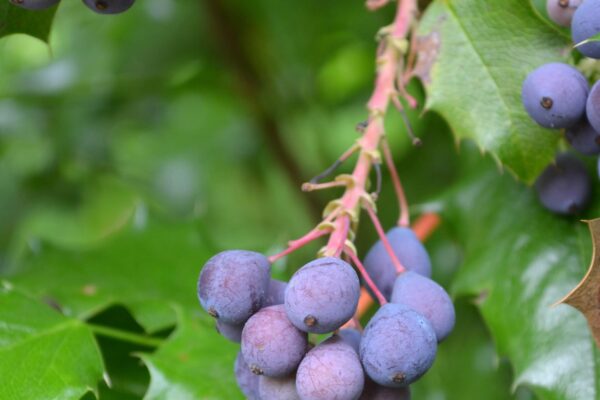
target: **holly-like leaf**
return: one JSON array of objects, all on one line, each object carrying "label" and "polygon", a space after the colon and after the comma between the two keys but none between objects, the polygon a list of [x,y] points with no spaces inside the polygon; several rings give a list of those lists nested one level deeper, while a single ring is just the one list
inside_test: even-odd
[{"label": "holly-like leaf", "polygon": [[78,399],[87,392],[94,391],[104,369],[101,355],[90,329],[77,320],[64,317],[51,308],[17,291],[7,284],[0,290],[0,355],[0,374],[2,383],[0,387],[0,398],[15,400],[58,399]]},{"label": "holly-like leaf", "polygon": [[600,290],[600,219],[595,219],[588,222],[594,248],[591,264],[586,275],[580,283],[564,298],[559,303],[569,304],[583,313],[587,320],[597,344],[600,346],[600,298],[599,294]]},{"label": "holly-like leaf", "polygon": [[50,32],[54,16],[58,6],[54,6],[44,10],[38,10],[34,11],[21,8],[13,5],[8,0],[0,1],[0,38],[7,35],[18,33],[28,34],[45,42],[48,42]]},{"label": "holly-like leaf", "polygon": [[551,307],[554,302],[570,290],[580,280],[589,256],[590,242],[583,223],[557,216],[542,208],[533,190],[517,183],[509,176],[499,176],[493,163],[488,160],[469,165],[470,176],[447,197],[443,214],[443,221],[456,229],[456,236],[463,247],[464,260],[454,283],[454,295],[474,295],[500,355],[509,357],[515,372],[515,386],[524,385],[531,388],[541,400],[594,400],[599,397],[600,359],[584,319],[577,311],[565,306]]},{"label": "holly-like leaf", "polygon": [[204,399],[208,400],[227,399],[244,399],[237,386],[233,369],[234,361],[240,346],[227,341],[216,332],[213,320],[204,315],[200,318],[194,316],[188,312],[184,312],[181,308],[177,308],[178,320],[177,329],[168,341],[153,354],[143,354],[142,358],[150,372],[152,379],[145,400],[168,399]]},{"label": "holly-like leaf", "polygon": [[438,112],[446,119],[458,140],[470,138],[476,142],[482,151],[488,152],[500,163],[524,181],[531,183],[554,157],[559,135],[536,125],[528,116],[523,107],[520,97],[522,83],[527,74],[544,63],[564,60],[570,46],[564,35],[537,16],[530,2],[519,0],[487,1],[471,0],[456,1],[438,0],[429,6],[422,20],[418,33],[418,63],[416,72],[423,82],[427,92],[427,108]]}]

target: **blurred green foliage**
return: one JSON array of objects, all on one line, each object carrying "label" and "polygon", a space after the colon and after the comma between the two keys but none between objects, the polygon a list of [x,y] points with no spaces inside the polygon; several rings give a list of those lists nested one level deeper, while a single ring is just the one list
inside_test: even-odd
[{"label": "blurred green foliage", "polygon": [[[128,13],[112,17],[95,15],[78,2],[64,1],[58,8],[49,44],[25,35],[6,36],[0,44],[0,276],[28,297],[25,315],[53,312],[49,305],[93,332],[104,362],[90,359],[86,366],[96,374],[60,398],[79,398],[81,390],[97,391],[101,399],[225,399],[242,398],[234,384],[233,367],[237,347],[220,338],[196,302],[195,284],[200,267],[210,255],[227,248],[246,248],[271,254],[318,223],[319,211],[336,192],[302,194],[298,185],[323,170],[358,138],[355,125],[366,118],[364,104],[371,90],[374,73],[375,33],[392,19],[392,8],[369,14],[361,2],[213,1],[140,0]],[[531,399],[534,395],[523,388],[513,394],[511,364],[496,355],[495,345],[469,297],[458,301],[458,327],[453,337],[442,346],[434,369],[415,388],[415,399]],[[439,196],[461,181],[466,159],[481,158],[469,145],[459,153],[446,123],[436,114],[412,111],[408,114],[425,146],[412,148],[399,115],[392,113],[386,123],[400,173],[414,210],[440,209]],[[434,261],[436,278],[449,288],[464,256],[465,234],[445,225],[427,244]],[[275,264],[273,275],[284,279],[316,253],[315,244]],[[384,225],[391,227],[398,215],[393,190],[385,173],[379,208]],[[357,247],[362,254],[375,241],[375,231],[366,222],[360,226]],[[418,82],[411,82],[410,91],[423,102],[423,91]],[[350,171],[352,159],[341,170]],[[495,167],[485,164],[485,171],[495,171]],[[4,361],[0,347],[0,371]],[[104,380],[99,365],[106,369]]]}]

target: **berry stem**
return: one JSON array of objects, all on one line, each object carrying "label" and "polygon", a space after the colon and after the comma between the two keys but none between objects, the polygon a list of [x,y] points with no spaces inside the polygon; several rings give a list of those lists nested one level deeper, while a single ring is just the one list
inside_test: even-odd
[{"label": "berry stem", "polygon": [[361,197],[366,190],[370,170],[377,157],[379,144],[385,133],[384,126],[384,120],[391,98],[396,95],[395,82],[398,75],[404,53],[402,46],[408,33],[412,20],[417,9],[416,0],[399,0],[395,19],[392,25],[385,29],[387,36],[383,39],[385,43],[378,49],[377,72],[374,91],[367,105],[369,112],[369,120],[363,136],[358,142],[360,146],[360,152],[357,163],[352,174],[354,185],[348,187],[340,200],[340,207],[342,211],[334,221],[334,229],[327,244],[325,254],[339,256],[343,250],[345,242],[350,231],[351,223],[356,221],[351,219],[359,208]]},{"label": "berry stem", "polygon": [[296,240],[289,242],[289,246],[281,252],[271,256],[267,258],[271,264],[282,258],[290,254],[311,242],[330,233],[325,229],[315,228],[302,237]]},{"label": "berry stem", "polygon": [[[412,227],[412,228],[419,240],[426,241],[435,231],[439,227],[441,220],[438,214],[432,213],[422,214],[422,216],[416,220]],[[352,320],[360,320],[361,317],[367,313],[374,303],[372,297],[365,288],[361,288],[361,292],[356,312]],[[341,328],[354,327],[354,322],[351,320]]]},{"label": "berry stem", "polygon": [[387,301],[371,279],[364,266],[359,259],[353,249],[346,248],[344,253],[349,256],[352,262],[359,271],[365,281],[377,299],[381,306],[387,304]]},{"label": "berry stem", "polygon": [[385,161],[389,171],[399,204],[398,205],[400,211],[400,215],[397,225],[403,227],[408,227],[410,224],[410,216],[408,204],[404,189],[394,163],[392,153],[386,138],[383,138],[381,147],[383,151]]},{"label": "berry stem", "polygon": [[386,251],[390,257],[395,267],[397,273],[399,274],[403,273],[406,269],[401,263],[397,257],[389,241],[373,207],[369,204],[363,204],[384,246]]}]

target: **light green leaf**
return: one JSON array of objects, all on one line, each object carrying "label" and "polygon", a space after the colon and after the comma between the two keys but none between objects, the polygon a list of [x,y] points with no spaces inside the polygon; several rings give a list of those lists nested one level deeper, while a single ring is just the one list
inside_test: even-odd
[{"label": "light green leaf", "polygon": [[499,162],[521,179],[529,183],[533,181],[553,158],[560,135],[536,125],[527,115],[522,105],[520,97],[522,82],[528,73],[545,63],[553,61],[564,61],[569,46],[565,36],[537,16],[529,2],[518,0],[492,1],[466,0],[459,1],[437,0],[427,9],[419,29],[419,63],[416,71],[424,83],[428,96],[427,105],[428,109],[438,112],[447,120],[457,139],[473,139],[482,151],[489,152]]},{"label": "light green leaf", "polygon": [[4,288],[0,288],[0,374],[2,382],[0,386],[0,398],[15,400],[60,399],[78,399],[87,392],[95,390],[96,386],[102,375],[103,369],[102,357],[90,329],[78,320],[66,318],[47,306],[13,289],[6,283]]}]

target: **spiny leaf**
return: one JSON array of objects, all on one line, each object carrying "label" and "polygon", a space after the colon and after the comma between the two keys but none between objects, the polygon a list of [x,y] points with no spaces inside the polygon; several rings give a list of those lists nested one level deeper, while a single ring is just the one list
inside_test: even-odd
[{"label": "spiny leaf", "polygon": [[[565,306],[551,307],[557,298],[570,290],[581,279],[590,244],[583,225],[578,221],[559,217],[545,210],[539,203],[533,190],[517,183],[509,176],[499,176],[495,166],[489,160],[468,165],[469,176],[446,197],[442,214],[444,221],[456,230],[456,238],[463,247],[464,260],[453,284],[454,295],[474,295],[500,355],[507,356],[514,368],[515,386],[522,385],[532,389],[540,400],[594,400],[599,399],[600,359],[584,319],[574,310]],[[462,157],[472,153],[462,148]],[[599,213],[598,206],[591,212]]]},{"label": "spiny leaf", "polygon": [[419,61],[416,68],[416,73],[424,83],[428,95],[427,108],[436,111],[446,119],[459,140],[469,138],[474,140],[482,151],[488,152],[500,163],[524,181],[531,183],[554,157],[559,135],[538,126],[530,119],[524,109],[520,97],[522,83],[527,74],[544,63],[555,61],[564,61],[569,47],[567,39],[559,32],[538,17],[529,2],[520,0],[489,1],[469,0],[458,1],[436,0],[427,10],[419,27],[417,46]]},{"label": "spiny leaf", "polygon": [[592,262],[587,273],[583,279],[566,297],[558,302],[568,304],[579,310],[586,318],[597,344],[600,346],[600,219],[595,219],[587,222],[592,236],[593,250]]}]

